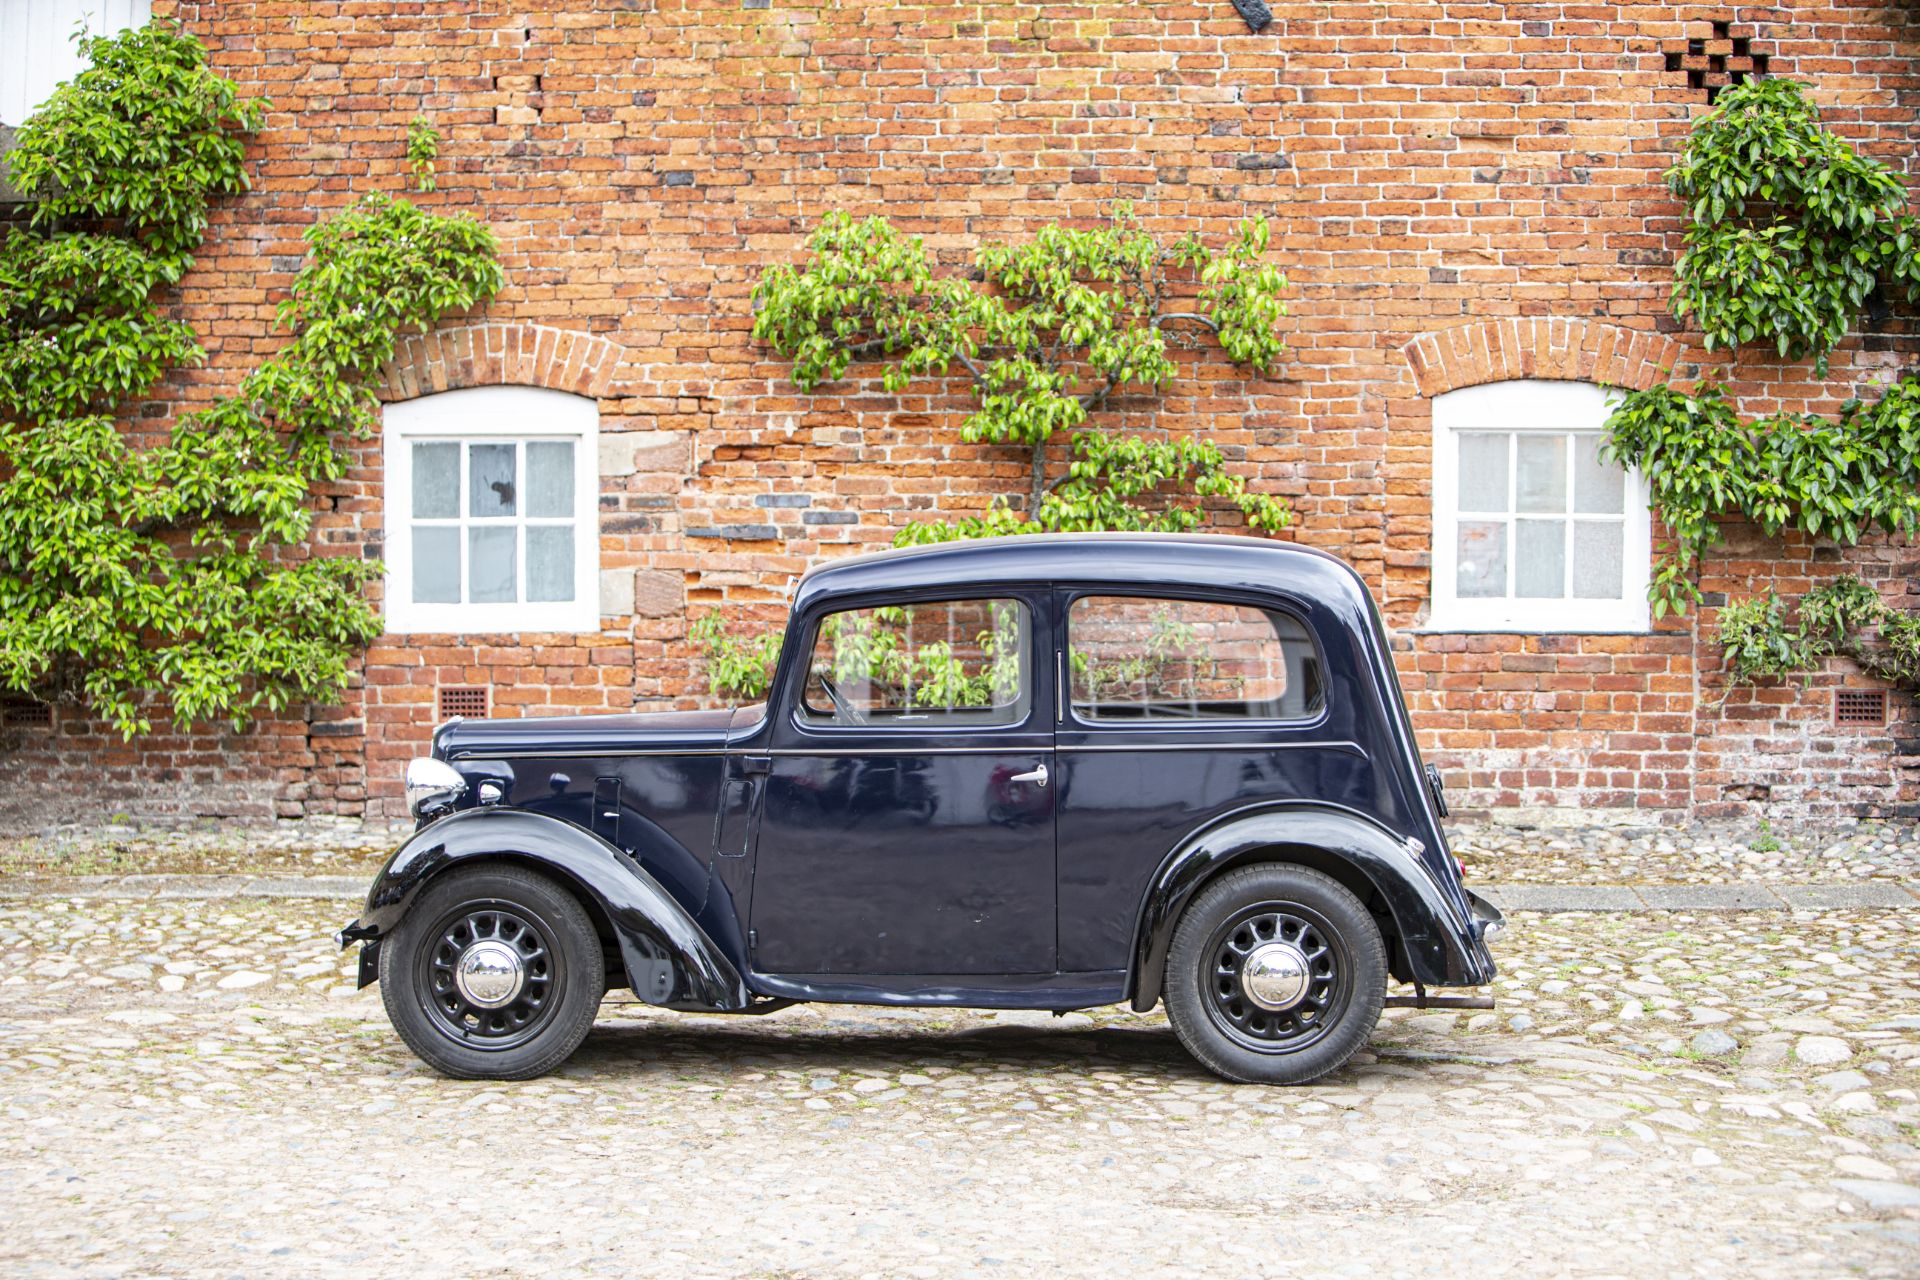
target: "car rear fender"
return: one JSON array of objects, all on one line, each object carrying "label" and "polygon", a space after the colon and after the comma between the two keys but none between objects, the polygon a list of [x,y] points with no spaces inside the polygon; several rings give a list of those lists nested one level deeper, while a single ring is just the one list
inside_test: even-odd
[{"label": "car rear fender", "polygon": [[1354,889],[1363,902],[1387,910],[1396,938],[1392,965],[1394,977],[1436,986],[1478,986],[1493,979],[1493,964],[1475,921],[1460,914],[1411,847],[1379,824],[1351,810],[1309,802],[1280,804],[1232,814],[1189,836],[1166,857],[1150,883],[1139,913],[1129,984],[1135,1010],[1149,1010],[1161,997],[1166,959],[1179,916],[1192,897],[1214,876],[1233,867],[1259,861],[1292,862],[1322,870]]},{"label": "car rear fender", "polygon": [[[454,868],[483,861],[513,861],[549,873],[572,888],[590,911],[606,923],[617,941],[631,989],[651,1004],[719,1011],[746,1009],[750,999],[738,968],[677,899],[623,851],[592,832],[558,818],[518,810],[481,808],[460,811],[423,827],[390,858],[371,887],[363,916],[339,934],[343,946],[357,940],[376,943],[395,929],[420,891],[432,880]],[[362,964],[362,985],[367,984],[369,965]]]}]

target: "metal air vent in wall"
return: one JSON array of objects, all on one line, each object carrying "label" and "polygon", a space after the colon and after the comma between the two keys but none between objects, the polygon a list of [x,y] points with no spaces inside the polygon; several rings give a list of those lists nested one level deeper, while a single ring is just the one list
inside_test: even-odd
[{"label": "metal air vent in wall", "polygon": [[1849,725],[1885,725],[1887,718],[1887,698],[1885,690],[1853,689],[1835,690],[1833,719],[1836,724]]},{"label": "metal air vent in wall", "polygon": [[487,718],[489,711],[489,692],[486,687],[470,686],[441,686],[438,691],[438,718],[444,721],[456,716],[468,719]]}]

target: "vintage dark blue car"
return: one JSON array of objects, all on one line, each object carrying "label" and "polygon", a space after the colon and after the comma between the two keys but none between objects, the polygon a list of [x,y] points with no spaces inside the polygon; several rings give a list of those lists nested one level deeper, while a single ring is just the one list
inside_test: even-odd
[{"label": "vintage dark blue car", "polygon": [[1163,999],[1180,1040],[1207,1068],[1236,1081],[1303,1083],[1340,1067],[1369,1037],[1394,978],[1418,986],[1392,1003],[1442,1002],[1424,989],[1488,984],[1500,914],[1465,889],[1442,832],[1439,775],[1421,763],[1377,611],[1359,577],[1331,555],[1244,537],[1109,534],[1000,539],[885,552],[830,562],[800,579],[768,701],[740,710],[447,723],[406,780],[419,830],[385,865],[341,945],[361,942],[360,984],[379,981],[392,1024],[420,1058],[453,1077],[528,1078],[559,1066],[580,1044],[610,983],[671,1009],[752,1015],[803,1001],[1064,1011],[1126,1002],[1144,1012]]}]

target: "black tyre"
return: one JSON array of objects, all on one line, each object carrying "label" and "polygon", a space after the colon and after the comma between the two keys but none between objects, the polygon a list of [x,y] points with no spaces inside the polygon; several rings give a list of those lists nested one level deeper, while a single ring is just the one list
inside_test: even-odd
[{"label": "black tyre", "polygon": [[1226,1079],[1249,1083],[1304,1084],[1339,1069],[1367,1041],[1383,1006],[1388,962],[1378,926],[1359,900],[1337,881],[1312,869],[1268,862],[1227,872],[1205,887],[1181,914],[1168,956],[1164,987],[1168,1016],[1183,1046],[1204,1066]]},{"label": "black tyre", "polygon": [[591,1027],[605,989],[604,959],[596,931],[582,906],[564,886],[541,874],[506,863],[448,872],[423,889],[396,930],[379,947],[381,997],[393,1026],[411,1050],[436,1070],[454,1078],[516,1080],[540,1076],[562,1064],[578,1047]]}]

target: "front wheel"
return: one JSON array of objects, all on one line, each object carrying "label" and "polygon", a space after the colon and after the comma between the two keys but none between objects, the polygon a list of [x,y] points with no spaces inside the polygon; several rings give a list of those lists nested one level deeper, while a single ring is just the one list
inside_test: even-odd
[{"label": "front wheel", "polygon": [[1248,1083],[1305,1084],[1338,1069],[1367,1041],[1383,1007],[1387,963],[1379,928],[1359,900],[1341,884],[1320,872],[1289,864],[1266,863],[1230,871],[1206,886],[1182,912],[1169,952],[1164,988],[1169,1018],[1184,1047],[1203,1065],[1226,1079]]},{"label": "front wheel", "polygon": [[391,1023],[411,1050],[434,1069],[454,1078],[516,1080],[540,1076],[560,1065],[575,1051],[591,1027],[605,989],[604,959],[594,926],[574,896],[554,880],[516,865],[495,864],[451,871],[423,888],[396,931],[381,943],[379,961],[382,998]]}]

